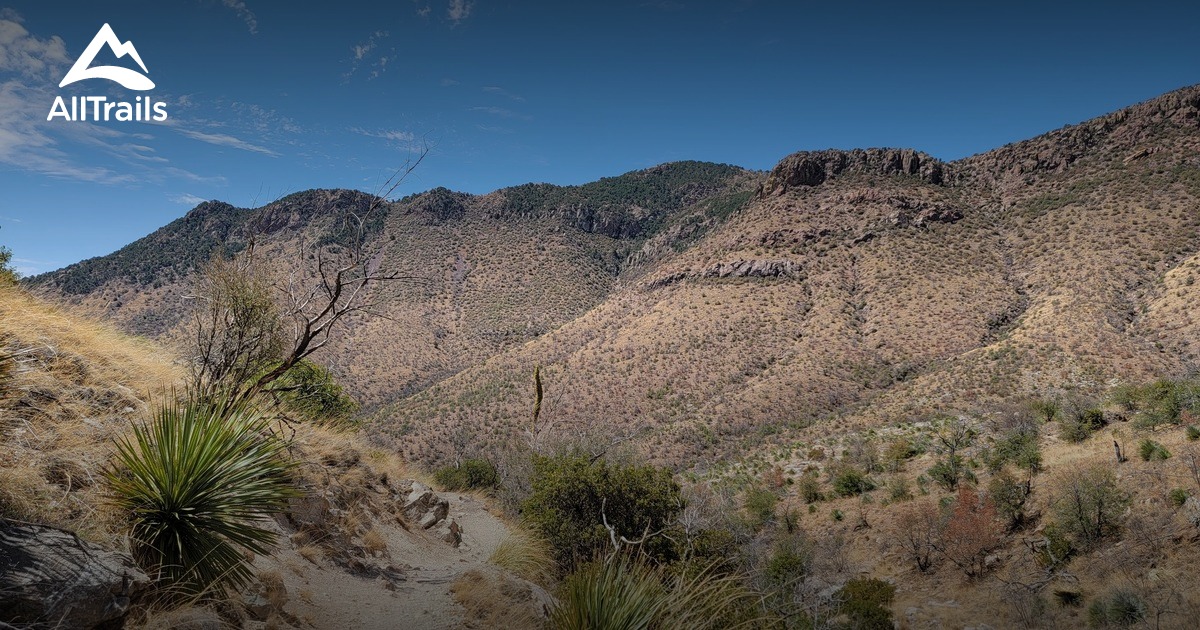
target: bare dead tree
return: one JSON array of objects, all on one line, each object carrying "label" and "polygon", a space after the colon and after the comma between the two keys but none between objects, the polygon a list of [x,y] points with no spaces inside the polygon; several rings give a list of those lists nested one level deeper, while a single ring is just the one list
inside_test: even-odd
[{"label": "bare dead tree", "polygon": [[[296,268],[285,280],[273,281],[259,267],[254,242],[231,261],[214,261],[215,276],[209,273],[192,299],[205,304],[196,311],[196,355],[193,362],[194,383],[201,394],[221,393],[239,404],[273,388],[282,377],[303,360],[328,345],[335,330],[349,318],[361,314],[383,316],[376,310],[382,301],[378,287],[394,283],[419,283],[419,278],[385,270],[381,248],[368,243],[370,222],[384,209],[391,196],[428,154],[428,147],[419,156],[405,163],[377,188],[364,209],[347,209],[342,219],[347,237],[343,243],[313,244],[311,252],[316,261],[315,269]],[[275,294],[264,291],[263,283],[269,283]],[[302,253],[310,248],[301,242]]]}]

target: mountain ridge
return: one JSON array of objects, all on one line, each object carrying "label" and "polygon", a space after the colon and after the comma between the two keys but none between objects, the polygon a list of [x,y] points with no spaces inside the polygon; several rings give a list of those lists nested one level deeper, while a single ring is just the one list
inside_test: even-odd
[{"label": "mountain ridge", "polygon": [[[776,440],[802,440],[824,422],[884,423],[1026,395],[1065,390],[1098,391],[1113,381],[1185,373],[1197,366],[1196,325],[1185,307],[1193,296],[1190,266],[1200,264],[1200,86],[1191,86],[1073,126],[947,163],[913,149],[807,150],[784,157],[768,174],[699,162],[677,162],[573,187],[527,184],[477,196],[437,188],[390,203],[377,233],[396,271],[429,279],[428,288],[400,294],[388,321],[356,320],[322,359],[368,404],[377,433],[413,459],[434,463],[461,456],[462,449],[494,450],[524,430],[530,373],[537,364],[556,399],[547,409],[562,431],[630,432],[662,462],[679,465],[721,459]],[[164,321],[187,278],[186,272],[145,295],[144,284],[108,280],[73,298],[111,312],[129,329],[167,337],[179,324]],[[274,209],[260,246],[273,258],[295,260],[297,238],[318,241],[334,224],[320,213],[300,216],[329,202],[326,191],[306,191]],[[193,221],[206,216],[215,230],[239,228],[226,222],[227,206],[206,206]]]}]

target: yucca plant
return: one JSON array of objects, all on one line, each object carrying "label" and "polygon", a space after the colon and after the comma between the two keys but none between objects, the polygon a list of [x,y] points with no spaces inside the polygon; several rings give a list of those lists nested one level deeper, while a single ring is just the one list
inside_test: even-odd
[{"label": "yucca plant", "polygon": [[253,522],[285,507],[288,499],[296,494],[289,481],[293,464],[282,451],[287,445],[272,433],[269,420],[249,407],[218,403],[178,402],[164,404],[150,423],[134,423],[132,435],[117,440],[116,465],[107,473],[115,503],[129,515],[132,550],[137,561],[163,585],[186,595],[244,585],[252,573],[243,549],[259,555],[266,552],[274,534]]},{"label": "yucca plant", "polygon": [[585,565],[565,579],[557,605],[550,612],[551,627],[561,630],[656,630],[679,629],[698,630],[722,628],[762,627],[770,624],[756,609],[758,599],[737,576],[719,574],[710,567],[687,573],[672,575],[633,559],[619,556]]}]

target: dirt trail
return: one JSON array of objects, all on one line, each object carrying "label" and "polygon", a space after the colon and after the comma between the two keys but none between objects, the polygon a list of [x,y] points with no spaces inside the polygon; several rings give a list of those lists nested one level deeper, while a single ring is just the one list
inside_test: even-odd
[{"label": "dirt trail", "polygon": [[287,588],[288,602],[282,609],[302,628],[327,629],[352,628],[370,630],[460,628],[464,626],[463,609],[453,599],[450,588],[454,581],[465,572],[483,566],[509,531],[481,500],[467,494],[441,493],[450,503],[449,515],[462,527],[462,541],[458,549],[439,539],[432,530],[423,531],[416,527],[409,531],[391,523],[376,523],[376,529],[386,539],[388,557],[376,560],[380,566],[396,568],[375,577],[360,577],[328,560],[307,552],[316,562],[310,561],[282,537],[283,544],[272,557],[259,559],[255,564],[260,570],[279,571]]}]

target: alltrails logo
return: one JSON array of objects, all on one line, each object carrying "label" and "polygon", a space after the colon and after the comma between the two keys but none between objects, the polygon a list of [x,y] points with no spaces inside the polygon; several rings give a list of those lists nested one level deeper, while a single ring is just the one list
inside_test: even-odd
[{"label": "alltrails logo", "polygon": [[[146,66],[131,41],[121,43],[110,25],[105,23],[60,83],[60,88],[79,81],[90,79],[105,79],[113,81],[128,89],[142,91],[153,89],[155,85],[146,75],[128,68],[107,65],[90,67],[102,47],[107,45],[118,59],[128,55],[148,74]],[[63,96],[57,96],[47,117],[47,122],[59,117],[68,121],[165,121],[168,115],[163,102],[155,103],[149,95],[136,97],[135,102],[110,101],[104,96],[71,96],[69,108]]]}]

